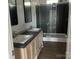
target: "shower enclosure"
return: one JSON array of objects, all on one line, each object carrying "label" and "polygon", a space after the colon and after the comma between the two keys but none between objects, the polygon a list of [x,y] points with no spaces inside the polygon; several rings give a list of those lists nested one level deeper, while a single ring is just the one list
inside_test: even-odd
[{"label": "shower enclosure", "polygon": [[55,33],[56,31],[56,7],[54,7],[51,5],[39,5],[41,6],[36,6],[36,10],[37,20],[37,27],[41,27],[42,28],[44,33],[51,33],[51,32]]},{"label": "shower enclosure", "polygon": [[49,36],[47,35],[52,36],[50,35],[55,36],[52,34],[63,34],[67,35],[67,31],[68,19],[69,7],[69,3],[67,2],[65,3],[60,3],[46,4],[41,4],[36,6],[36,12],[37,24],[37,28],[41,28],[43,30],[44,34],[44,36]]}]

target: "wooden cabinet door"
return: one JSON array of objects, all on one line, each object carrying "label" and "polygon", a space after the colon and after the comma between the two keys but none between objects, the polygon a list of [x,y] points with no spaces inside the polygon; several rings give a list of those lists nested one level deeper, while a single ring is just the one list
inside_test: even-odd
[{"label": "wooden cabinet door", "polygon": [[36,54],[38,55],[39,54],[43,44],[43,34],[42,33],[44,32],[40,32],[36,37]]},{"label": "wooden cabinet door", "polygon": [[32,40],[32,53],[33,59],[35,59],[36,53],[36,43],[35,45],[36,38]]},{"label": "wooden cabinet door", "polygon": [[25,54],[24,51],[25,53],[24,48],[15,48],[15,59],[25,59]]},{"label": "wooden cabinet door", "polygon": [[43,45],[43,32],[41,31],[38,36],[39,38],[38,37],[39,43],[38,41],[39,45],[39,53]]},{"label": "wooden cabinet door", "polygon": [[27,50],[28,47],[26,46],[24,49],[24,55],[25,59],[28,59],[28,55]]},{"label": "wooden cabinet door", "polygon": [[43,46],[43,32],[41,31],[39,35],[39,40],[40,48],[44,47]]},{"label": "wooden cabinet door", "polygon": [[32,50],[32,42],[28,44],[27,49],[27,55],[28,57],[26,58],[31,59],[33,59]]}]

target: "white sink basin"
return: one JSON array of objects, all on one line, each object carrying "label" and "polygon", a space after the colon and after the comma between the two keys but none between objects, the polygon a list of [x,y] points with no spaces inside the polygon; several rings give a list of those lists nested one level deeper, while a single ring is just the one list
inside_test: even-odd
[{"label": "white sink basin", "polygon": [[39,28],[33,28],[29,30],[27,31],[39,31],[41,29]]},{"label": "white sink basin", "polygon": [[15,44],[16,43],[22,43],[23,44],[33,36],[34,35],[19,35],[13,40]]}]

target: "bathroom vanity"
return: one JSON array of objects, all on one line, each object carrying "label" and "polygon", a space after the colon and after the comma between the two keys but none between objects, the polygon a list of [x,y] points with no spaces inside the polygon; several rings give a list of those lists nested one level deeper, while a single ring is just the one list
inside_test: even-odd
[{"label": "bathroom vanity", "polygon": [[41,49],[42,49],[43,45],[43,31],[41,29],[37,31],[35,31],[32,29],[33,30],[26,31],[22,33],[19,34],[21,35],[16,36],[15,40],[14,38],[14,43],[15,55],[15,59],[37,59],[37,58],[39,54]]}]

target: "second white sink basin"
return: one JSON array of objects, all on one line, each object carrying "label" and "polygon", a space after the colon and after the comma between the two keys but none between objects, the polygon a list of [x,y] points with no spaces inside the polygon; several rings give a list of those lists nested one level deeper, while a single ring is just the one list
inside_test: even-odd
[{"label": "second white sink basin", "polygon": [[39,31],[41,29],[39,28],[33,28],[29,30],[27,31]]},{"label": "second white sink basin", "polygon": [[13,40],[15,44],[16,43],[22,43],[23,44],[33,36],[34,35],[19,35]]}]

